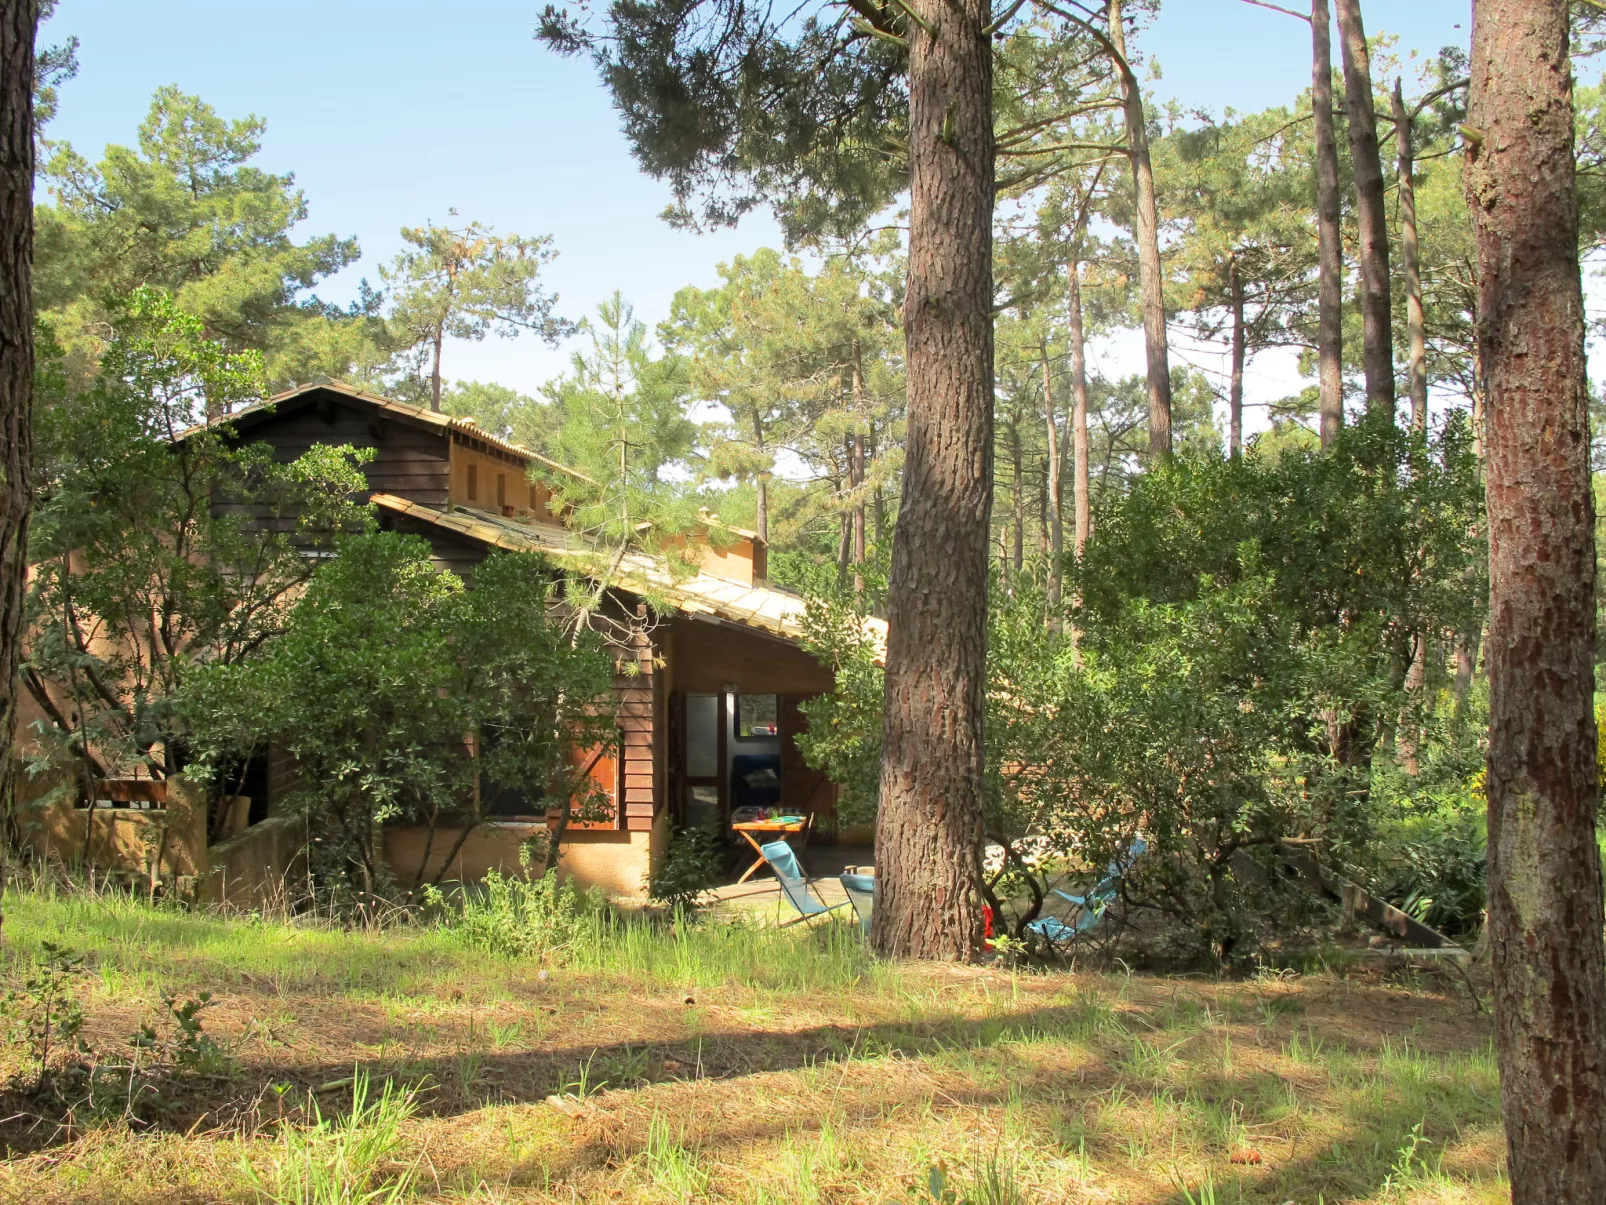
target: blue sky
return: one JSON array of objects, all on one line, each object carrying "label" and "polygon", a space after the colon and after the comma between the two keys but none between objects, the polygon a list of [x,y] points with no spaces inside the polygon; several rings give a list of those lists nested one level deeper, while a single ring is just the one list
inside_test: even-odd
[{"label": "blue sky", "polygon": [[[311,207],[305,231],[359,236],[364,261],[319,291],[343,301],[399,248],[399,227],[445,217],[448,208],[511,232],[553,235],[560,254],[549,277],[566,315],[577,318],[618,287],[650,323],[662,318],[677,287],[715,284],[717,263],[778,239],[772,221],[756,215],[736,230],[701,236],[671,230],[656,218],[668,198],[664,187],[638,173],[606,95],[585,62],[558,59],[532,40],[539,0],[487,0],[453,5],[417,0],[230,0],[64,0],[43,37],[79,36],[81,73],[63,89],[61,112],[50,133],[94,158],[107,142],[131,142],[154,88],[171,82],[211,103],[225,116],[261,115],[269,122],[261,165],[295,173]],[[1162,69],[1153,94],[1216,112],[1288,103],[1309,81],[1308,32],[1302,22],[1234,0],[1169,0],[1138,45]],[[1470,0],[1366,0],[1369,31],[1393,33],[1401,59],[1414,49],[1429,57],[1443,44],[1467,44]],[[443,366],[449,378],[495,380],[529,391],[562,368],[567,355],[529,340],[450,347]],[[1291,385],[1288,364],[1267,362],[1251,373],[1250,395],[1280,396]],[[1136,341],[1116,339],[1098,357],[1107,371],[1129,371],[1142,360]]]}]

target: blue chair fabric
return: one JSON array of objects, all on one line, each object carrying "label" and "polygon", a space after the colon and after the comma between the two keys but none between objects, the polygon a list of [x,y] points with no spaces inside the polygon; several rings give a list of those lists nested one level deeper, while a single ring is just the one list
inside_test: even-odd
[{"label": "blue chair fabric", "polygon": [[760,852],[775,874],[781,896],[791,903],[800,915],[786,924],[794,923],[798,920],[808,920],[850,905],[848,901],[828,906],[819,895],[804,872],[794,852],[784,839],[762,844]]},{"label": "blue chair fabric", "polygon": [[865,936],[869,936],[873,911],[875,880],[873,875],[845,872],[839,875],[839,879],[860,923],[861,929]]},{"label": "blue chair fabric", "polygon": [[1054,887],[1053,893],[1073,906],[1073,914],[1065,919],[1046,915],[1027,924],[1026,930],[1043,938],[1056,947],[1067,945],[1096,926],[1103,918],[1109,906],[1117,896],[1121,880],[1147,849],[1147,843],[1141,838],[1134,838],[1123,853],[1111,861],[1101,879],[1086,894],[1074,894]]}]

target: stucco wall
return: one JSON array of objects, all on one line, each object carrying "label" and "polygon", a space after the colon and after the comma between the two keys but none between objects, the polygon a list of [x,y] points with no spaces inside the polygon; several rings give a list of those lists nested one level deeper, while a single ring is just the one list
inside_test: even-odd
[{"label": "stucco wall", "polygon": [[285,903],[305,892],[307,838],[304,819],[299,816],[278,816],[269,818],[207,849],[209,870],[198,886],[197,897],[203,901],[243,907],[270,906]]},{"label": "stucco wall", "polygon": [[[559,875],[582,886],[596,888],[613,898],[644,899],[646,878],[667,844],[668,814],[660,814],[651,830],[571,830],[565,838],[559,863]],[[530,837],[545,834],[546,826],[540,822],[499,822],[472,830],[447,868],[442,881],[471,882],[482,878],[490,868],[511,874],[520,871],[519,850]],[[383,840],[383,856],[401,884],[410,886],[418,872],[428,834],[425,827],[387,827]],[[460,834],[460,829],[436,829],[423,878],[427,882],[436,877]]]}]

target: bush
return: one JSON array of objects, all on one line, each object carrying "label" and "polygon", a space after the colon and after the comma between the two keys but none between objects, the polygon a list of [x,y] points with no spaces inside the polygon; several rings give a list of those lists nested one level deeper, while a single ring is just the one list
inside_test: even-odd
[{"label": "bush", "polygon": [[703,895],[717,884],[724,870],[724,856],[717,837],[706,829],[680,828],[674,831],[663,859],[651,874],[647,885],[650,897],[674,910],[689,912],[697,907]]},{"label": "bush", "polygon": [[581,933],[592,904],[581,891],[559,882],[555,871],[533,879],[528,874],[530,863],[527,856],[521,858],[523,874],[511,877],[492,869],[478,888],[465,889],[459,899],[450,903],[436,887],[425,888],[426,903],[444,911],[442,926],[473,947],[501,956],[541,959],[556,954],[572,944]]}]

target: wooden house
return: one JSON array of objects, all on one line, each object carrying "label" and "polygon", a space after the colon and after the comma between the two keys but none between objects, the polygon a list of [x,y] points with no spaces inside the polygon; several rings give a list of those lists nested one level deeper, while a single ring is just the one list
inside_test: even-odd
[{"label": "wooden house", "polygon": [[[620,672],[613,687],[620,755],[599,760],[592,773],[612,803],[607,819],[569,826],[561,866],[578,880],[617,895],[638,895],[673,823],[727,823],[734,808],[765,805],[814,816],[815,838],[829,840],[835,831],[835,787],[800,757],[795,741],[805,722],[798,704],[832,687],[832,674],[798,645],[803,599],[766,582],[766,548],[755,533],[730,529],[702,549],[699,572],[673,575],[645,557],[627,557],[621,568],[620,604],[636,609],[632,588],[654,597],[658,616],[619,657],[636,662],[636,672]],[[335,383],[303,387],[235,413],[228,420],[243,442],[266,443],[286,463],[320,443],[374,449],[363,471],[382,527],[417,534],[429,542],[436,563],[472,580],[474,568],[493,548],[539,552],[561,569],[565,559],[583,565],[585,550],[555,512],[550,491],[529,476],[538,461],[549,475],[572,472],[482,430],[470,419],[443,415]],[[522,842],[555,821],[538,803],[500,798],[489,805],[493,815],[463,841],[445,877],[472,880],[491,868],[514,868]],[[395,826],[385,833],[386,857],[409,880],[426,849],[423,830]],[[456,835],[437,832],[430,846],[431,876]],[[266,785],[268,811],[285,772],[270,756]]]}]

